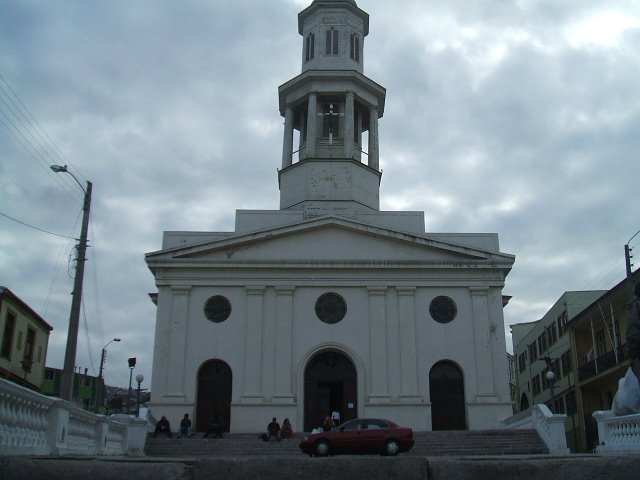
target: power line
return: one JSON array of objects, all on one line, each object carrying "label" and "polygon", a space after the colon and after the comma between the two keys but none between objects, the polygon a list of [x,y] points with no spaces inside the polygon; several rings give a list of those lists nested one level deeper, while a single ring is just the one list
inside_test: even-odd
[{"label": "power line", "polygon": [[25,226],[41,232],[45,233],[59,237],[69,239],[78,240],[77,238],[59,234],[42,229],[26,223],[21,221],[1,212],[0,211],[0,215],[9,219]]}]

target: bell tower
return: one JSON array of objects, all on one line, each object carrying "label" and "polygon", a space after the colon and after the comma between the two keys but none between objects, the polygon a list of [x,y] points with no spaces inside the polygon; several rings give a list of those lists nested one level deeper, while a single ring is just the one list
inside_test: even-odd
[{"label": "bell tower", "polygon": [[279,171],[280,210],[303,210],[305,217],[332,215],[354,216],[359,212],[379,211],[379,189],[381,174],[379,167],[378,122],[383,115],[386,90],[363,74],[364,41],[369,29],[369,15],[357,6],[355,0],[314,0],[311,5],[298,14],[298,29],[303,38],[302,47],[302,73],[279,87],[279,110],[285,120],[282,161],[282,167]]}]

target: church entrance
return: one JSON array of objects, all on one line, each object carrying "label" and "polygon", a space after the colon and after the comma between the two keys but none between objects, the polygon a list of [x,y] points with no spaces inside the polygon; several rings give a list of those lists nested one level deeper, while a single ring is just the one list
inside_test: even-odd
[{"label": "church entrance", "polygon": [[195,423],[195,430],[200,431],[205,431],[211,418],[217,414],[225,422],[225,431],[229,432],[230,418],[230,411],[232,391],[232,374],[231,369],[228,364],[220,360],[211,360],[204,363],[200,369],[198,376],[197,399],[197,405]]},{"label": "church entrance", "polygon": [[429,381],[432,421],[432,430],[463,430],[467,429],[463,374],[459,367],[451,361],[440,361],[433,366],[429,374]]},{"label": "church entrance", "polygon": [[340,413],[341,422],[357,417],[357,375],[353,363],[343,354],[333,351],[328,351],[317,354],[310,360],[305,370],[304,389],[304,431],[308,432],[317,427],[321,426],[325,417],[336,411]]}]

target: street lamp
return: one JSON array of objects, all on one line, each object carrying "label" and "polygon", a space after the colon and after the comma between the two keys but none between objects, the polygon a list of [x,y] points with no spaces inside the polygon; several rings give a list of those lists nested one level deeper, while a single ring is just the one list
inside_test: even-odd
[{"label": "street lamp", "polygon": [[86,190],[75,176],[68,170],[66,165],[62,166],[58,165],[50,165],[51,170],[57,173],[69,173],[84,192],[83,215],[80,238],[77,247],[77,260],[72,297],[72,301],[65,354],[60,394],[63,399],[70,402],[73,398],[74,374],[81,303],[84,271],[84,264],[86,259],[87,237],[92,188],[92,182],[86,181]]},{"label": "street lamp", "polygon": [[141,373],[136,376],[137,385],[138,383],[137,392],[137,402],[136,416],[139,417],[140,409],[140,398],[141,384],[144,379],[144,377]]},{"label": "street lamp", "polygon": [[102,378],[103,376],[103,368],[106,356],[106,348],[110,343],[115,342],[119,342],[122,340],[119,338],[114,338],[106,344],[103,348],[102,350],[101,359],[98,378]]},{"label": "street lamp", "polygon": [[549,385],[551,396],[551,412],[555,414],[555,403],[554,386],[553,386],[555,379],[555,374],[552,370],[548,370],[545,375],[548,383]]}]

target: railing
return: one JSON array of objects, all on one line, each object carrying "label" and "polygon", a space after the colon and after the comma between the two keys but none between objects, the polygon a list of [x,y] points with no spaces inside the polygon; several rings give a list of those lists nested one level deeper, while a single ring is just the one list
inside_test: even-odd
[{"label": "railing", "polygon": [[595,448],[595,453],[602,454],[640,453],[640,414],[627,415],[623,416],[614,416],[612,411],[597,411],[593,413],[593,418],[597,421],[598,429],[598,433],[600,444]]},{"label": "railing", "polygon": [[567,447],[564,423],[567,418],[565,414],[552,414],[548,407],[542,404],[538,404],[525,411],[519,413],[502,421],[505,428],[510,429],[535,429],[543,440],[548,449],[550,454],[559,455],[567,455],[571,452]]},{"label": "railing", "polygon": [[626,358],[625,351],[626,344],[617,347],[617,362],[615,352],[612,350],[591,361],[581,365],[578,368],[578,377],[580,381],[586,380],[610,368],[622,363]]},{"label": "railing", "polygon": [[147,432],[146,427],[146,420],[123,415],[108,417],[87,412],[66,401],[57,398],[44,396],[4,379],[0,379],[0,452],[13,455],[142,455]]}]

